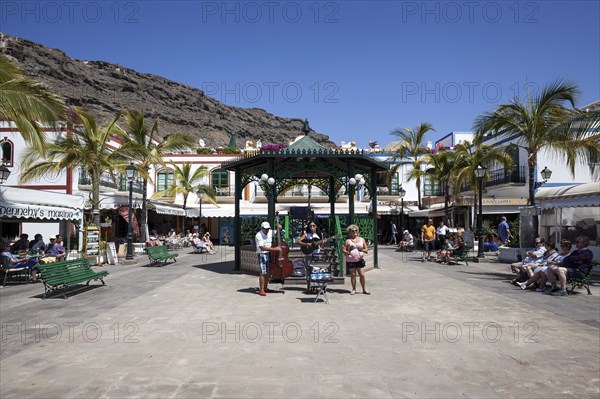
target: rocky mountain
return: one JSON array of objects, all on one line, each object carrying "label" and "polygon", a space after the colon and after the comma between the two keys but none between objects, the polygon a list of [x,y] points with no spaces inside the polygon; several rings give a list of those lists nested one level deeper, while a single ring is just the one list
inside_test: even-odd
[{"label": "rocky mountain", "polygon": [[[101,61],[82,61],[71,58],[58,49],[52,49],[24,39],[0,33],[0,51],[14,58],[25,73],[48,86],[70,105],[83,107],[96,116],[99,121],[105,122],[113,118],[116,112],[125,109],[142,109],[148,120],[159,120],[160,136],[175,133],[186,133],[198,139],[202,138],[209,147],[228,146],[231,131],[236,132],[237,146],[243,146],[246,140],[260,141],[264,144],[286,143],[302,133],[303,119],[277,117],[259,108],[244,108],[228,106],[206,95],[203,91],[156,75],[140,73],[122,66]],[[335,146],[326,135],[310,132],[311,137],[329,149]]]}]

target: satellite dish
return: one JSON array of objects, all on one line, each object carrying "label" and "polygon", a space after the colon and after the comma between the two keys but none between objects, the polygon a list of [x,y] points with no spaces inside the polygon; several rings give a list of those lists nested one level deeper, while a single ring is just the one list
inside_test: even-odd
[{"label": "satellite dish", "polygon": [[200,138],[198,142],[200,146],[200,147],[204,148],[206,144],[205,145],[205,141],[201,138],[201,140]]}]

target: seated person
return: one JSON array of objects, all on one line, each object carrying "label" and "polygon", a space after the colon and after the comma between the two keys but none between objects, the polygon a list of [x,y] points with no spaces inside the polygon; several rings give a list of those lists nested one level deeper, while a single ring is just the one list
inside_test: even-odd
[{"label": "seated person", "polygon": [[217,253],[216,252],[216,251],[210,237],[210,233],[208,232],[207,231],[204,235],[203,242],[204,248],[211,254]]},{"label": "seated person", "polygon": [[[65,249],[63,245],[62,238],[60,235],[57,235],[56,238],[50,238],[51,242],[48,246],[46,253],[47,257],[54,257],[56,261],[61,261],[65,260],[66,256]],[[44,259],[44,263],[49,263],[45,257]]]},{"label": "seated person", "polygon": [[450,242],[448,238],[445,238],[441,248],[438,250],[437,257],[437,262],[441,262],[446,263],[448,262],[449,256],[452,252],[453,246]]},{"label": "seated person", "polygon": [[[519,268],[524,265],[530,263],[534,263],[537,261],[541,260],[546,250],[544,246],[544,240],[540,238],[535,238],[535,248],[529,250],[525,252],[526,257],[520,262],[513,263],[511,266],[511,270],[515,273],[519,273]],[[511,282],[515,283],[516,279]]]},{"label": "seated person", "polygon": [[407,251],[410,247],[414,246],[414,238],[411,233],[407,230],[404,230],[403,235],[399,244],[399,247],[397,251]]},{"label": "seated person", "polygon": [[448,248],[445,253],[445,256],[443,261],[446,265],[450,261],[450,257],[455,256],[459,256],[463,255],[465,248],[464,240],[463,240],[462,236],[458,236],[457,240],[456,238],[456,243],[452,248]]},{"label": "seated person", "polygon": [[517,278],[515,279],[517,282],[521,282],[525,279],[528,279],[532,277],[534,273],[533,270],[539,267],[545,267],[549,261],[553,261],[558,255],[555,246],[553,242],[547,242],[543,245],[546,250],[542,258],[537,260],[536,262],[524,264],[518,267]]},{"label": "seated person", "polygon": [[156,230],[152,230],[150,233],[150,235],[148,241],[147,240],[146,245],[147,247],[160,246],[162,245],[162,243],[158,238],[158,236]]},{"label": "seated person", "polygon": [[320,230],[317,225],[315,221],[310,221],[307,225],[302,235],[298,240],[298,243],[300,246],[305,248],[303,252],[308,257],[305,260],[306,264],[309,265],[312,258],[319,257],[321,251],[321,247],[324,241],[324,234]]},{"label": "seated person", "polygon": [[20,235],[20,239],[13,243],[11,247],[11,252],[14,253],[25,252],[29,250],[29,245],[28,234],[24,234],[26,233]]},{"label": "seated person", "polygon": [[[572,243],[568,240],[562,240],[560,244],[561,252],[545,262],[545,264],[535,268],[532,276],[526,281],[522,283],[518,281],[518,285],[523,289],[526,289],[536,283],[538,284],[537,292],[544,292],[546,284],[548,280],[548,275],[550,272],[549,267],[555,265],[561,265],[563,260],[570,252]],[[547,244],[547,248],[553,248],[554,244],[551,242]]]},{"label": "seated person", "polygon": [[43,253],[46,247],[46,244],[44,243],[42,235],[38,233],[39,234],[35,234],[34,239],[29,244],[29,251],[32,253],[38,253],[42,252]]},{"label": "seated person", "polygon": [[197,233],[193,233],[192,238],[192,245],[195,249],[199,249],[201,253],[202,249],[205,249],[205,246],[202,240],[199,238]]},{"label": "seated person", "polygon": [[555,287],[557,276],[560,283],[560,289],[557,291],[553,291],[553,287],[547,290],[551,295],[558,296],[567,296],[568,294],[566,290],[566,282],[569,277],[584,277],[590,270],[593,257],[592,251],[588,248],[589,242],[589,237],[581,235],[575,241],[577,249],[563,259],[561,266],[553,265],[549,267],[548,281]]},{"label": "seated person", "polygon": [[1,256],[7,259],[8,269],[23,268],[28,268],[30,271],[32,277],[32,281],[35,282],[37,281],[37,270],[34,269],[38,264],[37,260],[29,257],[18,258],[15,254],[11,253],[11,248],[10,243],[7,242],[2,244],[2,251]]}]

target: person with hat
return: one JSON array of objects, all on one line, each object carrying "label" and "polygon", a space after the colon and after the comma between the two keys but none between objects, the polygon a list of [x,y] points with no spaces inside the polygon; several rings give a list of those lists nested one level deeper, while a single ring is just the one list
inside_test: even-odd
[{"label": "person with hat", "polygon": [[404,230],[402,238],[399,244],[399,249],[398,247],[397,251],[408,251],[408,249],[412,246],[414,246],[414,238],[412,235],[408,230]]},{"label": "person with hat", "polygon": [[192,243],[194,248],[194,252],[197,253],[197,252],[202,253],[206,248],[202,239],[199,238],[198,233],[193,233],[192,236]]},{"label": "person with hat", "polygon": [[46,250],[46,255],[49,257],[54,257],[56,261],[60,261],[65,260],[66,255],[66,251],[63,245],[62,237],[58,234],[55,239],[51,238],[51,241]]},{"label": "person with hat", "polygon": [[281,248],[277,246],[273,246],[273,234],[269,222],[266,221],[261,224],[260,229],[255,236],[255,241],[260,270],[259,277],[259,295],[263,296],[272,291],[268,289],[270,256],[272,252],[275,252],[277,257],[279,252],[281,252]]}]

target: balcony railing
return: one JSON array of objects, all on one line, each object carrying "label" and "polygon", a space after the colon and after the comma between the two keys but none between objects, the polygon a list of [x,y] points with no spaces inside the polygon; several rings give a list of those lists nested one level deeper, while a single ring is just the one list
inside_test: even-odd
[{"label": "balcony railing", "polygon": [[526,166],[516,166],[509,169],[502,168],[488,172],[489,179],[483,184],[487,187],[502,184],[517,183],[526,183]]},{"label": "balcony railing", "polygon": [[[111,177],[109,173],[103,172],[100,176],[100,187],[110,188],[111,189],[126,192],[128,191],[128,187],[127,182],[124,178],[120,178],[120,182],[114,182]],[[87,185],[91,186],[92,182],[90,177],[85,172],[80,170],[78,185]],[[132,191],[136,193],[142,193],[142,189],[143,181],[139,179],[133,182]]]},{"label": "balcony railing", "polygon": [[[526,180],[527,166],[515,166],[509,169],[502,168],[490,171],[487,173],[488,179],[483,182],[483,187],[488,187],[500,185],[505,184],[525,184]],[[471,191],[471,187],[468,183],[462,184],[461,190],[462,192],[467,191]]]}]

